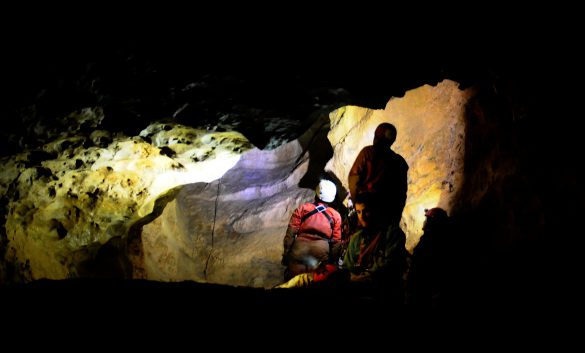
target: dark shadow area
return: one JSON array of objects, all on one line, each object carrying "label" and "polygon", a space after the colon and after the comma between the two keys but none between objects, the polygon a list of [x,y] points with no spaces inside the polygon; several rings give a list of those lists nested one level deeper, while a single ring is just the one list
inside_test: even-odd
[{"label": "dark shadow area", "polygon": [[[127,256],[127,248],[124,242],[119,237],[111,238],[107,243],[96,248],[95,255],[77,264],[77,274],[83,278],[91,278],[126,279],[131,277],[131,266]],[[74,258],[78,255],[77,253]]]},{"label": "dark shadow area", "polygon": [[144,274],[141,232],[143,226],[151,222],[162,214],[166,205],[175,198],[178,193],[183,187],[179,186],[168,191],[156,200],[151,213],[134,223],[128,231],[128,235],[124,237],[118,236],[111,238],[105,245],[98,244],[75,253],[73,257],[76,262],[76,272],[79,277],[88,279],[95,278],[124,280],[122,279],[131,279]]},{"label": "dark shadow area", "polygon": [[66,28],[50,27],[45,31],[22,33],[20,37],[11,38],[5,45],[7,54],[0,63],[0,94],[5,102],[0,107],[1,122],[22,121],[26,124],[13,124],[2,131],[0,150],[4,156],[21,150],[23,146],[36,146],[42,142],[43,128],[47,130],[55,120],[81,108],[98,106],[103,107],[105,116],[102,126],[106,130],[121,131],[128,135],[135,135],[153,121],[163,119],[187,125],[219,129],[235,125],[257,147],[264,148],[273,133],[270,129],[273,119],[288,120],[299,125],[286,135],[290,141],[304,132],[303,122],[316,110],[329,110],[348,104],[382,110],[391,96],[400,97],[408,90],[424,84],[435,84],[448,76],[473,76],[457,63],[445,66],[441,63],[423,59],[410,52],[389,56],[380,54],[375,46],[362,55],[351,55],[351,44],[361,48],[362,42],[341,42],[325,45],[307,32],[289,29],[279,41],[259,36],[251,28],[230,32],[217,41],[201,32],[158,28],[128,28],[121,32],[107,33],[88,28],[76,35]]},{"label": "dark shadow area", "polygon": [[566,247],[567,242],[574,244],[581,243],[570,230],[572,221],[578,218],[579,203],[583,195],[583,186],[575,180],[576,170],[570,156],[574,155],[575,132],[565,129],[567,106],[554,107],[551,103],[556,94],[547,95],[538,87],[556,81],[549,78],[520,77],[515,81],[481,81],[476,84],[477,94],[468,104],[466,112],[466,133],[464,183],[456,198],[457,202],[452,212],[457,258],[457,276],[451,284],[453,297],[451,305],[477,307],[489,310],[525,310],[539,308],[544,314],[575,308],[577,302],[573,300],[576,274],[580,265],[574,250],[581,247]]},{"label": "dark shadow area", "polygon": [[[326,163],[333,157],[333,149],[327,137],[329,130],[329,119],[328,115],[322,115],[312,127],[314,130],[300,138],[299,139],[299,143],[301,144],[303,151],[308,151],[309,164],[307,171],[297,185],[301,188],[305,188],[314,189],[317,185],[323,176]],[[298,164],[304,156],[304,154],[299,157]]]},{"label": "dark shadow area", "polygon": [[[0,297],[3,303],[13,303],[19,306],[13,306],[4,311],[5,319],[11,318],[28,321],[32,318],[40,319],[48,323],[61,315],[67,315],[68,320],[83,320],[89,318],[97,323],[99,319],[113,320],[120,319],[129,323],[145,325],[141,320],[146,320],[156,327],[162,327],[153,319],[173,320],[177,317],[190,319],[183,323],[213,329],[216,324],[226,324],[225,319],[229,321],[234,330],[247,330],[251,324],[258,328],[282,327],[275,322],[285,314],[289,323],[306,324],[315,320],[309,309],[317,302],[325,302],[333,315],[338,318],[376,317],[389,308],[385,308],[383,304],[354,292],[332,287],[321,287],[285,290],[279,289],[272,290],[190,282],[180,282],[168,283],[140,280],[131,281],[114,279],[71,279],[58,281],[40,280],[25,284],[3,287]],[[357,313],[347,312],[344,307],[362,307],[363,312]],[[180,325],[181,322],[166,322],[171,325]]]}]

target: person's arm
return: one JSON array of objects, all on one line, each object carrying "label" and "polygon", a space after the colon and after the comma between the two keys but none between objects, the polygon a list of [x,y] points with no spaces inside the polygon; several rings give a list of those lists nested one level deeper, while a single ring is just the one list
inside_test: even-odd
[{"label": "person's arm", "polygon": [[400,272],[404,270],[403,266],[406,259],[405,236],[402,230],[397,226],[390,226],[387,231],[384,241],[385,241],[384,255],[375,258],[374,263],[369,270],[370,274],[376,275],[383,272]]},{"label": "person's arm", "polygon": [[337,212],[332,212],[333,225],[332,240],[336,242],[340,242],[342,238],[341,233],[341,228],[342,222],[341,215]]},{"label": "person's arm", "polygon": [[361,235],[359,233],[355,233],[351,238],[349,245],[344,258],[343,268],[348,270],[350,273],[350,281],[355,282],[363,282],[371,280],[371,272],[362,270],[364,269],[357,265],[357,261],[359,256],[360,250]]},{"label": "person's arm", "polygon": [[359,254],[359,242],[358,238],[360,238],[359,233],[354,233],[351,237],[345,254],[342,267],[352,273],[356,271],[356,267],[357,257]]},{"label": "person's arm", "polygon": [[334,210],[335,209],[330,208],[331,212],[330,215],[333,221],[333,226],[331,238],[332,242],[330,244],[330,256],[329,261],[332,262],[337,263],[342,255],[343,246],[342,241],[342,220],[340,214]]},{"label": "person's arm", "polygon": [[283,241],[283,258],[282,260],[283,264],[286,263],[286,257],[290,249],[294,243],[296,237],[299,231],[301,223],[301,213],[302,207],[298,207],[291,216]]}]

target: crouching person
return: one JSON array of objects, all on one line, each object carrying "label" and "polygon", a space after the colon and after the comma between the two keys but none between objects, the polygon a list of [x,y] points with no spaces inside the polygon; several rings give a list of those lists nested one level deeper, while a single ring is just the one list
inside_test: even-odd
[{"label": "crouching person", "polygon": [[342,221],[339,212],[328,205],[335,200],[336,188],[334,183],[328,180],[321,180],[316,189],[314,202],[308,202],[298,207],[292,214],[284,239],[284,248],[282,264],[286,266],[284,280],[288,281],[298,275],[303,274],[301,283],[307,283],[309,277],[313,281],[321,281],[331,272],[337,270],[337,263],[341,241],[341,225]]}]

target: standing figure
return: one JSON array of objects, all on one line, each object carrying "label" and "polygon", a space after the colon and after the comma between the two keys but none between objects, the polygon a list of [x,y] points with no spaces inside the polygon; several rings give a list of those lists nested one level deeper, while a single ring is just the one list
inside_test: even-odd
[{"label": "standing figure", "polygon": [[387,221],[391,224],[399,224],[406,201],[407,191],[407,179],[408,165],[402,156],[396,153],[391,149],[391,145],[395,142],[397,134],[396,128],[391,123],[382,123],[375,130],[373,145],[366,146],[360,151],[349,172],[348,181],[351,197],[355,205],[355,199],[359,193],[366,192],[372,193],[382,200],[388,216]]}]

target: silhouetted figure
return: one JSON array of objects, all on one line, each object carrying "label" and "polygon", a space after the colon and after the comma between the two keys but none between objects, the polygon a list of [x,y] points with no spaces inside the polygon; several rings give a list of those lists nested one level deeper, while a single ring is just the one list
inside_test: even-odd
[{"label": "silhouetted figure", "polygon": [[423,228],[424,232],[414,250],[407,281],[407,304],[416,309],[427,309],[439,307],[442,300],[443,291],[446,278],[445,277],[448,271],[448,263],[450,260],[448,238],[450,235],[449,219],[446,211],[440,208],[425,209],[425,220],[423,224]]},{"label": "silhouetted figure", "polygon": [[402,305],[404,300],[403,275],[406,268],[406,262],[405,235],[396,222],[389,225],[386,221],[387,216],[384,209],[379,203],[376,195],[369,193],[359,193],[355,199],[355,207],[358,218],[359,230],[351,236],[342,267],[350,272],[350,280],[353,287],[363,291],[366,295],[370,294],[375,297],[383,299],[385,303],[392,305]]},{"label": "silhouetted figure", "polygon": [[399,224],[407,195],[407,179],[408,165],[403,157],[393,151],[390,146],[395,142],[397,134],[396,128],[391,123],[382,123],[375,130],[373,145],[367,146],[360,151],[349,172],[348,181],[351,197],[355,205],[355,199],[359,193],[370,192],[380,197],[387,212],[387,219],[390,224]]},{"label": "silhouetted figure", "polygon": [[341,216],[336,210],[328,206],[330,202],[334,201],[336,193],[336,187],[334,183],[328,180],[321,180],[316,189],[315,201],[306,203],[298,207],[291,216],[283,243],[284,248],[282,264],[286,266],[285,277],[286,282],[296,275],[304,273],[312,273],[318,269],[320,274],[329,263],[328,270],[336,270],[339,257],[339,246],[341,239]]}]

